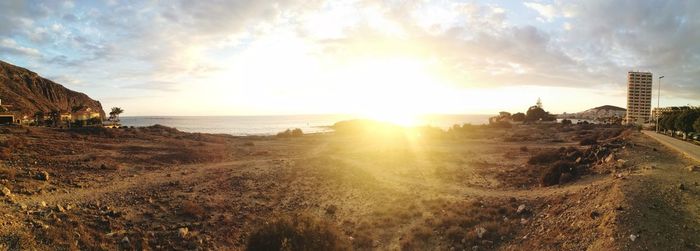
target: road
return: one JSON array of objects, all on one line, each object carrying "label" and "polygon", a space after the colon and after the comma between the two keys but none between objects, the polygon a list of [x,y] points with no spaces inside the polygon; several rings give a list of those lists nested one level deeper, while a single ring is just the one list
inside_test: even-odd
[{"label": "road", "polygon": [[646,135],[658,141],[662,144],[670,148],[680,152],[685,155],[685,156],[694,160],[700,162],[700,146],[687,142],[661,134],[651,131],[641,131]]}]

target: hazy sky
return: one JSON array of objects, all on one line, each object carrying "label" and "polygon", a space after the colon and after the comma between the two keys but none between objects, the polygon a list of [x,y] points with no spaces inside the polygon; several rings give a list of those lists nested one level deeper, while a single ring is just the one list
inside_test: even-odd
[{"label": "hazy sky", "polygon": [[546,109],[555,112],[575,112],[606,104],[625,106],[625,83],[627,70],[653,71],[655,83],[663,74],[662,105],[699,104],[700,92],[700,1],[595,0],[579,1],[332,1],[310,0],[260,1],[26,1],[4,0],[0,2],[0,59],[32,70],[101,101],[105,107],[119,106],[126,110],[125,115],[226,115],[348,113],[494,113],[501,110],[522,111],[541,97]]}]

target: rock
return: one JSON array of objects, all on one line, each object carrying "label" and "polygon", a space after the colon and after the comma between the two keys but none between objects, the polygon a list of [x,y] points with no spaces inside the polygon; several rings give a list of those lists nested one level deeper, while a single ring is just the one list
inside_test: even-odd
[{"label": "rock", "polygon": [[45,181],[49,181],[49,177],[50,177],[48,172],[44,171],[42,171],[36,174],[36,178],[39,180]]},{"label": "rock", "polygon": [[689,165],[691,166],[687,166],[686,169],[691,172],[693,172],[700,171],[700,166],[696,165]]},{"label": "rock", "polygon": [[581,163],[582,159],[581,157],[578,157],[575,161],[576,164]]},{"label": "rock", "polygon": [[488,231],[485,228],[481,227],[476,227],[475,230],[478,238],[483,238],[483,235]]},{"label": "rock", "polygon": [[609,154],[605,159],[604,161],[607,163],[609,163],[613,161],[614,159],[614,154]]},{"label": "rock", "polygon": [[519,205],[516,211],[517,214],[521,214],[526,212],[527,208],[526,205],[522,204],[520,205]]},{"label": "rock", "polygon": [[56,211],[61,212],[62,212],[62,213],[66,211],[59,203],[56,207]]},{"label": "rock", "polygon": [[27,209],[27,205],[22,203],[18,203],[17,205],[18,205],[20,209],[25,210]]},{"label": "rock", "polygon": [[334,215],[335,214],[337,210],[337,206],[335,205],[328,205],[330,206],[326,207],[326,211],[325,209],[326,214],[330,215]]},{"label": "rock", "polygon": [[525,225],[529,223],[529,221],[527,219],[523,218],[520,219],[520,224]]},{"label": "rock", "polygon": [[47,203],[44,201],[40,201],[38,205],[41,207],[47,207]]},{"label": "rock", "polygon": [[8,197],[12,196],[12,194],[10,190],[10,189],[4,186],[0,185],[0,191],[4,196]]},{"label": "rock", "polygon": [[622,168],[625,167],[626,160],[620,159],[618,159],[616,163],[616,167],[618,168]]},{"label": "rock", "polygon": [[130,242],[129,238],[125,236],[126,237],[122,238],[121,242],[122,244],[129,245],[130,243]]},{"label": "rock", "polygon": [[184,228],[179,228],[178,231],[178,236],[181,238],[186,238],[189,232],[188,228],[186,227],[182,227]]},{"label": "rock", "polygon": [[636,241],[636,239],[640,236],[633,234],[632,233],[629,237],[632,242]]}]

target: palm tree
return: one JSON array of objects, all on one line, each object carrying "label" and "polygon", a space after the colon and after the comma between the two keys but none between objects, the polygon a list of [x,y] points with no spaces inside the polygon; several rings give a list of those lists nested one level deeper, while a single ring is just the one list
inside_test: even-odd
[{"label": "palm tree", "polygon": [[119,122],[119,115],[124,112],[124,110],[118,107],[114,107],[111,110],[110,114],[109,112],[110,117],[109,120],[113,122]]}]

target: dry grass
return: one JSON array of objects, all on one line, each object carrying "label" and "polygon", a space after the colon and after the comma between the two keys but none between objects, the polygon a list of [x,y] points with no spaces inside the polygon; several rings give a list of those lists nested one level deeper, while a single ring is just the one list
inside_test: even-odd
[{"label": "dry grass", "polygon": [[[434,210],[435,218],[425,218],[421,224],[413,227],[401,241],[401,250],[452,249],[456,250],[471,249],[474,245],[486,249],[495,249],[501,244],[510,240],[519,227],[518,218],[515,212],[516,204],[503,201],[495,201],[487,204],[478,200],[455,202],[449,202],[441,200],[428,201],[430,207]],[[486,231],[479,236],[480,231]]]},{"label": "dry grass", "polygon": [[347,238],[333,225],[313,216],[303,214],[292,217],[284,217],[278,218],[266,223],[252,233],[248,240],[246,250],[330,250],[352,250]]},{"label": "dry grass", "polygon": [[201,219],[205,217],[206,213],[205,209],[198,204],[191,201],[184,201],[180,207],[180,213],[184,216],[193,218],[197,219]]},{"label": "dry grass", "polygon": [[4,178],[2,179],[15,180],[16,176],[16,169],[3,166],[0,166],[0,177]]}]

